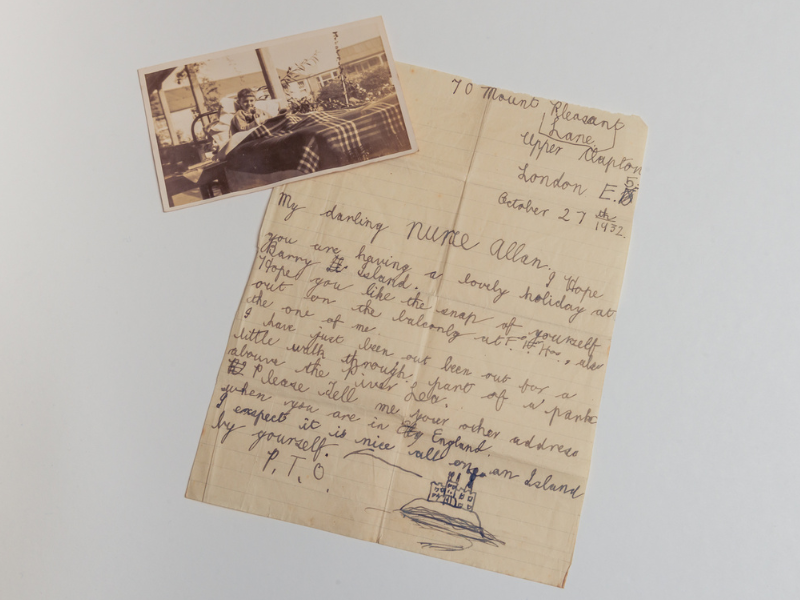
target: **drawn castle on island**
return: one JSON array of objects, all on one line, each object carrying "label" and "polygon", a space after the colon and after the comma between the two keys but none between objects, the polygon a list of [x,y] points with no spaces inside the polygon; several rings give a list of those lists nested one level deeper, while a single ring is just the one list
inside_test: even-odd
[{"label": "drawn castle on island", "polygon": [[427,499],[430,502],[440,503],[458,509],[462,509],[472,512],[476,498],[476,494],[473,490],[473,484],[477,474],[477,469],[471,472],[469,481],[465,487],[457,487],[461,477],[461,472],[456,476],[455,472],[451,471],[445,484],[438,482],[432,481]]},{"label": "drawn castle on island", "polygon": [[[450,471],[446,483],[431,481],[427,499],[415,498],[398,509],[400,513],[424,531],[426,536],[420,543],[425,548],[441,551],[454,551],[465,550],[477,543],[485,544],[497,547],[506,544],[483,527],[479,516],[474,510],[477,494],[472,490],[476,478],[486,476],[476,468],[466,470],[470,479],[464,487],[459,487],[462,474]],[[458,542],[442,538],[430,537],[439,534],[458,538]]]}]

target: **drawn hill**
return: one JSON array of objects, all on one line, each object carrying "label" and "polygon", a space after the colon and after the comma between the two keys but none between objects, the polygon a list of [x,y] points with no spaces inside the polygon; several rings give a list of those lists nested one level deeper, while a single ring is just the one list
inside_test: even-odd
[{"label": "drawn hill", "polygon": [[479,516],[473,509],[477,495],[472,488],[477,474],[477,468],[470,473],[470,479],[466,487],[458,487],[461,475],[450,472],[446,484],[432,481],[427,499],[419,498],[412,500],[399,509],[400,513],[420,527],[444,533],[468,541],[469,545],[463,546],[420,542],[423,546],[444,551],[462,550],[471,547],[472,542],[485,543],[496,547],[505,543],[484,529]]}]

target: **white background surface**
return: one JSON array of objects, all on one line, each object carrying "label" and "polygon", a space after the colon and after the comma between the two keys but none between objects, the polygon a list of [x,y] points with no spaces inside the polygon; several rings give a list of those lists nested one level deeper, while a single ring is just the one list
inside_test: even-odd
[{"label": "white background surface", "polygon": [[[638,599],[800,597],[800,540],[798,447],[800,338],[798,267],[800,8],[797,2],[481,2],[387,1],[197,2],[50,2],[15,3],[4,10],[2,37],[0,274],[0,596],[11,599],[478,598]],[[162,213],[136,70],[140,67],[383,14],[396,60],[459,74],[483,84],[644,117],[650,130],[629,261],[607,374],[592,469],[572,568],[564,591],[419,555],[186,500],[183,494],[227,336],[251,265],[268,191],[167,214]]]}]

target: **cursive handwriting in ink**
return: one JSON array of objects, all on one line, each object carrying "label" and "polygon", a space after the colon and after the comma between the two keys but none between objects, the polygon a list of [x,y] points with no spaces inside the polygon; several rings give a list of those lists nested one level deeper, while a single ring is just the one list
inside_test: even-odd
[{"label": "cursive handwriting in ink", "polygon": [[420,221],[414,221],[407,224],[409,230],[406,239],[411,239],[413,234],[417,240],[438,243],[442,248],[445,244],[468,251],[473,249],[481,243],[479,242],[469,245],[469,234],[465,232],[463,233],[458,230],[445,229],[441,230],[438,226],[434,227],[426,224]]},{"label": "cursive handwriting in ink", "polygon": [[347,215],[341,211],[337,211],[337,204],[330,209],[319,214],[319,216],[327,217],[334,221],[353,224],[376,231],[370,240],[373,244],[378,235],[390,227],[380,222],[375,222],[371,220],[366,216],[362,216],[362,212],[358,211],[355,215]]}]

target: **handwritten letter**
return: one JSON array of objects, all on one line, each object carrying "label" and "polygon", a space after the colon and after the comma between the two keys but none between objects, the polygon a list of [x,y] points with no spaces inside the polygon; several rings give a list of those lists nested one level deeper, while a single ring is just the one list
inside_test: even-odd
[{"label": "handwritten letter", "polygon": [[640,180],[646,128],[640,118],[609,113],[492,88],[438,72],[398,64],[420,149],[420,153],[274,189],[262,227],[255,263],[236,317],[205,423],[187,492],[189,498],[318,528],[562,587],[570,565],[587,481],[598,412]]}]

